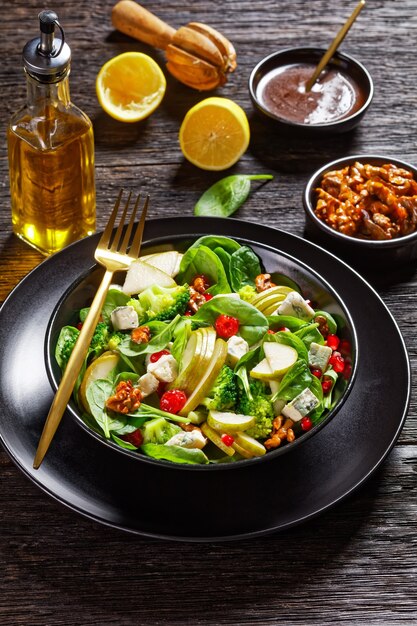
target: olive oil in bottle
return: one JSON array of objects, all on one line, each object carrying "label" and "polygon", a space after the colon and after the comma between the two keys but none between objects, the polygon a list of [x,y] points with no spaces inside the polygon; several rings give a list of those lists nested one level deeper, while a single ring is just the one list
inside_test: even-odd
[{"label": "olive oil in bottle", "polygon": [[[39,15],[41,36],[27,43],[23,52],[23,60],[27,81],[27,105],[14,115],[9,123],[8,134],[9,168],[13,231],[21,238],[46,255],[54,253],[70,243],[95,232],[94,140],[91,121],[83,112],[71,103],[69,91],[70,52],[56,14],[52,11],[42,11]],[[61,30],[61,38],[54,38],[55,25]]]}]

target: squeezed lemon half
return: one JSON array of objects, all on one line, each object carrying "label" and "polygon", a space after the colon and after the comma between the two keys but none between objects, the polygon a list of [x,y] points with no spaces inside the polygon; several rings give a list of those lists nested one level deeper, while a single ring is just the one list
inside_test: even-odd
[{"label": "squeezed lemon half", "polygon": [[150,56],[137,52],[126,52],[111,59],[102,66],[96,78],[96,91],[99,103],[110,116],[117,120],[125,122],[135,122],[145,119],[158,107],[164,96],[166,88],[166,79],[159,65]]}]

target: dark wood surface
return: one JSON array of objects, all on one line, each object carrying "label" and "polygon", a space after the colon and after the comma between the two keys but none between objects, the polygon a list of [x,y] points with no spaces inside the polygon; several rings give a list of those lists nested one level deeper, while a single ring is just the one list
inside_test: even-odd
[{"label": "dark wood surface", "polygon": [[[4,452],[0,452],[0,626],[40,625],[245,624],[363,624],[384,626],[417,624],[417,453],[416,396],[414,387],[408,419],[396,446],[377,474],[358,492],[321,517],[284,533],[235,543],[190,544],[135,537],[94,523],[56,504],[21,474]],[[250,0],[183,3],[157,0],[142,3],[176,28],[192,20],[204,21],[225,33],[237,47],[239,68],[219,94],[236,100],[248,114],[252,132],[251,147],[232,171],[246,173],[270,172],[276,176],[272,183],[259,187],[235,217],[267,224],[303,236],[304,220],[301,197],[304,184],[315,169],[331,159],[350,154],[372,152],[395,156],[417,164],[416,51],[417,24],[415,0],[371,0],[342,46],[366,65],[375,80],[375,99],[357,132],[314,142],[287,140],[254,114],[246,87],[250,71],[259,59],[280,48],[297,45],[327,45],[353,7],[353,3],[298,0]],[[147,52],[163,65],[163,54],[113,31],[110,20],[111,3],[107,0],[64,0],[55,4],[73,52],[71,90],[72,100],[93,119],[95,131],[98,228],[104,226],[119,187],[142,187],[153,196],[149,217],[191,215],[196,199],[221,174],[204,172],[183,161],[177,139],[180,122],[189,107],[207,95],[191,91],[167,75],[167,94],[160,108],[145,122],[129,126],[111,120],[98,106],[93,82],[101,65],[112,56],[131,49]],[[0,68],[2,137],[0,155],[0,301],[43,258],[11,235],[7,155],[5,133],[8,117],[24,103],[25,85],[19,56],[24,43],[37,32],[37,14],[45,5],[35,0],[15,0],[11,3],[1,2],[0,43]],[[416,318],[417,276],[413,267],[406,274],[398,272],[389,285],[378,285],[379,292],[395,317],[405,338],[413,371],[417,360]]]}]

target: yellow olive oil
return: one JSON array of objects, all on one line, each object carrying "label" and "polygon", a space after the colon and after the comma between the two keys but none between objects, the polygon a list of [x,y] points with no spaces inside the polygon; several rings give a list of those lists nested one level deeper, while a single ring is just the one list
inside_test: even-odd
[{"label": "yellow olive oil", "polygon": [[[28,95],[26,105],[11,118],[8,129],[8,146],[12,223],[15,234],[44,254],[49,255],[77,240],[94,232],[95,224],[94,140],[92,124],[88,116],[71,103],[69,93],[70,50],[65,42],[63,31],[54,12],[44,11],[39,14],[41,37],[28,42],[23,53]],[[61,39],[54,40],[54,30],[57,25],[61,31]]]}]

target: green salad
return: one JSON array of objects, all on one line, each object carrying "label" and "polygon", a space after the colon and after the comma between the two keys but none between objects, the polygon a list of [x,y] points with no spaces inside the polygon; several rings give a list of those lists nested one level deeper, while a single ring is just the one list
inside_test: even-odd
[{"label": "green salad", "polygon": [[[249,247],[227,237],[203,235],[183,253],[173,250],[146,255],[132,263],[122,284],[110,288],[83,367],[74,390],[74,398],[86,424],[97,433],[121,447],[156,459],[184,464],[228,463],[262,456],[282,446],[287,446],[322,421],[344,392],[351,373],[351,345],[341,336],[340,319],[324,310],[320,310],[302,294],[299,286],[289,277],[279,273],[268,273],[256,253]],[[63,372],[88,311],[87,307],[79,311],[77,322],[61,328],[54,355]]]}]

